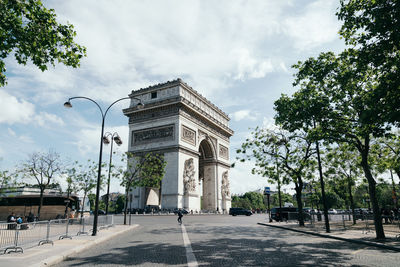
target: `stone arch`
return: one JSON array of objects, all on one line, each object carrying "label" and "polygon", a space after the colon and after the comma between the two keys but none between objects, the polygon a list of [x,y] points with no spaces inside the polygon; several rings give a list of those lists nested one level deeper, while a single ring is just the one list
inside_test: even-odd
[{"label": "stone arch", "polygon": [[201,202],[200,206],[202,210],[213,210],[213,211],[217,209],[217,194],[216,190],[218,181],[217,182],[216,163],[216,151],[211,141],[207,137],[200,142],[199,147],[199,179]]},{"label": "stone arch", "polygon": [[[162,153],[167,163],[159,197],[159,207],[167,209],[184,208],[194,212],[199,211],[201,207],[201,193],[205,194],[207,205],[203,209],[220,212],[224,208],[228,209],[230,205],[230,200],[228,196],[223,194],[221,189],[222,181],[222,173],[230,168],[229,159],[229,140],[233,133],[229,126],[229,116],[181,80],[181,79],[151,86],[134,91],[130,94],[131,100],[131,105],[122,111],[129,117],[129,139],[128,150],[133,153],[146,153],[151,152]],[[145,188],[135,188],[131,190],[132,198],[130,205],[134,208],[144,208],[150,203],[146,197]],[[139,100],[146,108],[140,109],[137,105]],[[202,185],[205,185],[204,191]]]}]

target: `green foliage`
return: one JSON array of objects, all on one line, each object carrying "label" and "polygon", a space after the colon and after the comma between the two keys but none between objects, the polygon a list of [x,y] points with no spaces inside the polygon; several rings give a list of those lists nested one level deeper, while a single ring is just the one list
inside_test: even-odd
[{"label": "green foliage", "polygon": [[243,196],[244,199],[248,199],[251,204],[252,209],[256,209],[265,210],[266,206],[265,208],[264,198],[263,194],[256,192],[246,192]]},{"label": "green foliage", "polygon": [[116,213],[121,213],[123,210],[125,205],[124,198],[125,200],[125,195],[119,195],[116,202],[115,201],[114,211]]},{"label": "green foliage", "polygon": [[[278,194],[272,194],[270,197],[270,207],[279,207],[279,199]],[[281,193],[282,202],[282,206],[283,206],[285,202],[290,203],[294,202],[293,201],[293,196],[287,193]]]},{"label": "green foliage", "polygon": [[[333,191],[331,190],[327,190],[325,194],[326,197],[326,201],[327,209],[336,208],[343,208],[344,206],[344,200]],[[320,205],[322,205],[323,204],[320,198]]]},{"label": "green foliage", "polygon": [[377,107],[371,107],[374,111],[373,115],[382,118],[382,122],[391,122],[399,125],[400,119],[400,58],[400,48],[399,44],[400,36],[400,2],[396,0],[378,0],[370,1],[348,0],[341,0],[341,6],[337,14],[339,19],[343,21],[341,29],[339,33],[345,39],[346,43],[357,49],[357,53],[352,60],[353,64],[361,71],[365,69],[371,68],[373,75],[377,80],[377,84],[369,93]]},{"label": "green foliage", "polygon": [[121,168],[117,170],[115,175],[121,179],[121,185],[126,187],[128,189],[132,187],[146,187],[159,188],[161,181],[164,178],[166,162],[163,155],[151,153],[148,153],[140,157],[136,156],[132,152],[127,152],[123,161],[126,161],[128,165],[126,169]]},{"label": "green foliage", "polygon": [[232,207],[237,207],[252,210],[252,205],[249,199],[237,196],[233,196],[232,201]]},{"label": "green foliage", "polygon": [[0,171],[0,189],[3,188],[7,187],[11,180],[11,176],[9,175],[7,170],[3,170],[5,171]]},{"label": "green foliage", "polygon": [[256,128],[252,133],[252,138],[247,139],[237,151],[240,161],[250,160],[254,158],[256,162],[252,172],[268,177],[270,182],[278,183],[278,188],[282,180],[285,184],[290,181],[294,183],[297,197],[296,201],[300,211],[299,221],[301,226],[305,224],[302,218],[302,193],[304,180],[311,180],[315,166],[315,162],[312,157],[314,152],[311,147],[311,140],[303,133],[299,131],[290,133],[282,130],[277,132],[267,129]]},{"label": "green foliage", "polygon": [[[67,177],[67,183],[68,181],[75,186],[73,186],[74,190],[83,192],[84,197],[83,198],[83,203],[85,203],[86,197],[88,197],[93,189],[97,187],[98,169],[98,164],[92,160],[88,160],[85,164],[80,164],[79,162],[75,161],[72,167],[67,169],[65,173],[66,173]],[[101,175],[100,180],[100,186],[102,186],[105,179],[105,175]],[[94,202],[91,202],[91,210],[94,206]],[[89,198],[90,202],[92,200]],[[99,204],[100,206],[100,201]]]},{"label": "green foliage", "polygon": [[73,39],[77,33],[73,29],[73,25],[67,23],[66,25],[60,24],[56,21],[56,15],[53,9],[46,9],[40,0],[2,0],[0,3],[0,16],[1,20],[0,27],[0,87],[6,85],[6,67],[4,59],[12,53],[19,64],[26,64],[29,60],[41,70],[44,71],[48,69],[48,65],[54,66],[56,61],[72,67],[78,67],[82,57],[86,55],[86,48],[75,43]]}]

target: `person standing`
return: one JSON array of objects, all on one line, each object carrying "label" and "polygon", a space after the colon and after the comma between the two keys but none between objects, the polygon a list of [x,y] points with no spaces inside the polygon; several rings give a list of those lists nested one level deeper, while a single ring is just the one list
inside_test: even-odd
[{"label": "person standing", "polygon": [[178,210],[177,215],[178,215],[178,219],[177,220],[179,224],[182,224],[182,220],[183,214],[181,210]]}]

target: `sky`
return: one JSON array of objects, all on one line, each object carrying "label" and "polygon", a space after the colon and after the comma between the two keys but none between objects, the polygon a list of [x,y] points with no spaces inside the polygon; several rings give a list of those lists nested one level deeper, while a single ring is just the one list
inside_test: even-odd
[{"label": "sky", "polygon": [[[0,170],[12,170],[35,152],[57,151],[66,164],[76,161],[98,160],[101,118],[98,108],[88,101],[74,101],[72,110],[64,108],[63,103],[71,96],[85,96],[94,99],[105,109],[115,100],[128,95],[134,90],[180,78],[228,114],[231,119],[229,125],[235,133],[230,142],[230,155],[232,164],[236,157],[235,152],[256,126],[271,127],[274,123],[273,103],[283,94],[291,94],[297,89],[292,86],[294,70],[290,67],[299,61],[315,56],[324,51],[338,52],[344,49],[344,42],[339,38],[338,31],[341,25],[335,14],[339,5],[339,0],[314,0],[182,1],[159,1],[54,0],[44,1],[44,5],[55,10],[59,22],[73,24],[76,31],[76,42],[87,47],[87,57],[82,60],[80,68],[75,69],[59,64],[43,73],[31,64],[18,65],[12,55],[6,61],[8,84],[0,88]],[[237,163],[230,173],[230,185],[232,194],[240,194],[270,186],[266,178],[251,174],[254,162]],[[122,114],[122,109],[128,107],[130,101],[121,102],[111,108],[106,118],[105,131],[120,134],[123,146],[114,146],[114,150],[121,154],[127,150],[128,130],[128,118]],[[118,181],[111,181],[111,192],[124,192]],[[108,162],[109,146],[104,146],[103,160]],[[284,190],[292,190],[289,185]]]}]

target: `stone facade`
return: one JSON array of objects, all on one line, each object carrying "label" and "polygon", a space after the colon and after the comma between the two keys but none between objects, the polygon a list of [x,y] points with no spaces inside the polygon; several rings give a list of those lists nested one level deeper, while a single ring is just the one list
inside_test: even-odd
[{"label": "stone facade", "polygon": [[[129,108],[123,110],[124,114],[129,117],[129,151],[138,154],[150,152],[162,153],[167,163],[165,177],[163,178],[161,190],[145,188],[136,188],[130,191],[132,201],[128,205],[133,208],[142,208],[155,203],[161,203],[161,208],[167,209],[182,208],[195,211],[206,210],[222,212],[229,210],[231,203],[229,187],[229,140],[234,132],[228,127],[229,117],[209,101],[181,80],[176,80],[134,91],[130,94],[131,104]],[[144,109],[137,109],[136,105],[140,101],[133,98],[138,98],[145,105]]]}]

